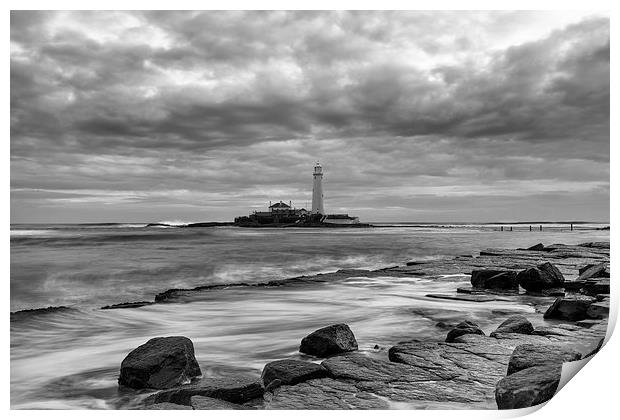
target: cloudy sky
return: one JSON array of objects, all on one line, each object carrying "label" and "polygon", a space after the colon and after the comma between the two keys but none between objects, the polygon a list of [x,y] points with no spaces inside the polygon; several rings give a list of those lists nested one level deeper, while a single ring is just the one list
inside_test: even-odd
[{"label": "cloudy sky", "polygon": [[291,200],[300,207],[311,201],[312,167],[317,158],[324,166],[325,211],[356,214],[366,221],[408,221],[609,220],[609,44],[609,17],[602,13],[566,12],[11,12],[11,222],[207,221],[228,219],[264,207],[269,200]]}]

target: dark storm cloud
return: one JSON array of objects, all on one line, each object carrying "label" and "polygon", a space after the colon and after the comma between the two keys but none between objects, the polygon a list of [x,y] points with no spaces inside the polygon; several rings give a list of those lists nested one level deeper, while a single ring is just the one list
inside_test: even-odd
[{"label": "dark storm cloud", "polygon": [[[550,12],[233,12],[12,12],[11,17],[11,149],[14,216],[27,205],[44,208],[48,205],[106,202],[133,203],[137,215],[146,201],[163,208],[165,203],[222,203],[235,210],[269,199],[308,199],[308,168],[316,158],[326,162],[333,207],[382,209],[386,202],[404,201],[409,207],[426,194],[447,200],[468,195],[493,197],[507,204],[505,188],[522,197],[573,191],[596,196],[609,185],[609,23],[608,17],[560,16]],[[609,204],[596,204],[589,215],[605,218]],[[64,201],[63,190],[75,201]],[[362,206],[359,195],[369,197]]]}]

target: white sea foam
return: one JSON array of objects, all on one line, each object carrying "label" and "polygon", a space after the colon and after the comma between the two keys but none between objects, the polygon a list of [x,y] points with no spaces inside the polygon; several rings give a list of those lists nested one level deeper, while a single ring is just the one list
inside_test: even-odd
[{"label": "white sea foam", "polygon": [[57,232],[53,231],[55,230],[11,230],[10,232],[10,236],[50,236]]},{"label": "white sea foam", "polygon": [[166,220],[157,222],[155,223],[159,224],[168,225],[176,227],[180,227],[194,222],[183,221],[181,220]]}]

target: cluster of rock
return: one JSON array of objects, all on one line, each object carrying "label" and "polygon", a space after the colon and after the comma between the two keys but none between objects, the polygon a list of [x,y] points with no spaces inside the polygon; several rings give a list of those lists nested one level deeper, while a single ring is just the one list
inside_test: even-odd
[{"label": "cluster of rock", "polygon": [[[201,373],[195,358],[191,341],[184,337],[163,337],[150,340],[130,353],[122,363],[119,384],[136,389],[161,390],[146,398],[140,409],[214,409],[382,409],[391,408],[390,401],[409,403],[412,409],[444,404],[475,408],[489,408],[489,402],[493,397],[499,409],[529,407],[546,401],[554,395],[560,379],[562,363],[581,359],[581,353],[570,349],[576,342],[584,340],[584,334],[569,325],[558,325],[552,334],[543,328],[536,330],[524,316],[514,316],[505,320],[488,336],[472,321],[464,321],[449,332],[445,342],[403,342],[389,349],[387,361],[367,356],[357,351],[358,345],[351,329],[345,324],[338,324],[319,329],[301,340],[300,352],[326,359],[319,363],[295,359],[276,360],[265,365],[260,378],[240,376],[217,378],[199,378]],[[601,335],[587,328],[585,337],[592,342]]]},{"label": "cluster of rock", "polygon": [[[533,249],[516,251],[517,257],[504,250],[489,250],[479,260],[467,259],[469,266],[487,264],[491,261],[502,262],[491,269],[476,266],[471,275],[474,301],[489,299],[507,299],[498,295],[517,293],[521,287],[549,304],[547,296],[560,295],[546,310],[544,318],[571,322],[535,328],[525,316],[512,316],[502,322],[488,335],[472,320],[465,320],[449,330],[443,341],[407,341],[389,348],[386,360],[377,356],[371,357],[358,351],[358,342],[347,324],[331,325],[313,332],[301,340],[299,349],[305,360],[293,358],[272,361],[266,364],[260,377],[232,376],[221,378],[202,378],[191,341],[184,337],[163,337],[153,339],[129,353],[121,365],[119,385],[156,392],[144,399],[140,409],[386,409],[404,405],[409,408],[491,408],[508,409],[528,407],[545,402],[555,394],[560,380],[562,363],[586,358],[599,349],[606,331],[605,319],[609,309],[609,293],[608,244],[590,243],[574,247],[537,245]],[[427,262],[382,270],[380,275],[404,273],[431,267]],[[569,272],[574,268],[577,279],[569,282],[555,264],[540,259],[546,255],[555,261],[570,261],[562,269]],[[460,259],[439,263],[452,270],[464,272]],[[358,270],[335,272],[335,276],[359,275]],[[327,275],[316,282],[331,278]]]},{"label": "cluster of rock", "polygon": [[562,287],[565,280],[561,272],[552,264],[547,262],[519,271],[490,269],[473,270],[471,276],[471,283],[473,287],[483,289],[499,289],[518,290],[520,285],[524,289],[531,292],[535,292]]},{"label": "cluster of rock", "polygon": [[472,270],[471,283],[473,287],[483,289],[499,289],[518,290],[519,286],[530,292],[539,292],[552,289],[563,288],[572,291],[580,291],[588,295],[609,294],[609,281],[610,273],[606,263],[589,264],[579,269],[579,277],[573,281],[566,281],[559,269],[548,261],[538,265],[530,267],[521,271],[490,269]]},{"label": "cluster of rock", "polygon": [[[585,266],[579,278],[571,283],[577,283],[581,285],[580,289],[569,289],[575,292],[581,293],[566,298],[564,290],[559,291],[560,296],[546,312],[544,316],[547,319],[558,319],[572,321],[578,321],[586,319],[599,319],[607,316],[609,312],[610,285],[609,278],[602,279],[588,277],[603,272],[609,273],[607,266],[603,264]],[[546,262],[539,265],[528,268],[520,272],[512,271],[488,270],[473,270],[471,278],[472,287],[479,289],[507,289],[518,290],[519,286],[529,292],[546,292],[547,295],[552,296],[560,289],[564,289],[565,279],[561,272],[552,263]]]},{"label": "cluster of rock", "polygon": [[[472,290],[459,290],[468,293],[483,292],[511,291],[518,292],[520,287],[530,293],[541,293],[547,296],[558,296],[555,302],[544,314],[545,319],[558,319],[572,321],[578,321],[586,319],[600,319],[609,315],[610,273],[607,263],[591,263],[579,268],[579,275],[576,280],[566,281],[563,275],[555,265],[548,261],[520,270],[480,269],[472,271],[471,278]],[[525,251],[540,251],[545,249],[541,243]],[[599,248],[604,246],[600,243],[583,244]],[[567,292],[572,293],[571,297],[565,297]]]},{"label": "cluster of rock", "polygon": [[[269,392],[280,386],[293,385],[315,379],[328,377],[328,371],[320,364],[294,359],[287,359],[270,362],[265,366],[260,379],[242,376],[236,376],[221,378],[199,378],[202,373],[195,357],[193,344],[189,338],[180,336],[153,338],[129,353],[122,362],[118,381],[120,386],[136,389],[163,390],[148,397],[142,409],[252,409],[254,400],[262,398],[265,392]],[[300,347],[300,352],[317,357],[326,357],[357,350],[359,345],[347,324],[335,324],[318,330],[303,338]]]}]

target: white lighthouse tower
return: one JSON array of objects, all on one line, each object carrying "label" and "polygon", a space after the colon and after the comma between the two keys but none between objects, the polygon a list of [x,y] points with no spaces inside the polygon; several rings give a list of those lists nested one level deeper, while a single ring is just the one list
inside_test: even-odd
[{"label": "white lighthouse tower", "polygon": [[314,167],[313,178],[313,186],[312,205],[311,214],[324,214],[323,192],[322,187],[322,181],[323,175],[322,168],[319,162],[317,161]]}]

